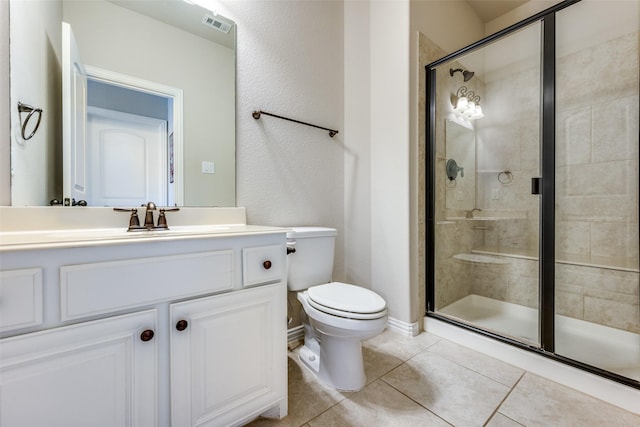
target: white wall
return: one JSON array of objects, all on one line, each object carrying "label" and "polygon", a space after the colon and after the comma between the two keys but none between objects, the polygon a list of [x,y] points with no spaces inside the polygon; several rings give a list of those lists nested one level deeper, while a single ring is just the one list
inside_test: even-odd
[{"label": "white wall", "polygon": [[[28,22],[28,25],[14,25],[10,26],[11,84],[10,118],[13,128],[6,136],[11,135],[11,170],[13,174],[11,188],[11,200],[14,205],[24,206],[33,205],[45,205],[54,197],[61,198],[61,176],[56,176],[54,172],[61,163],[61,116],[60,112],[61,76],[60,56],[61,34],[60,21],[62,10],[61,1],[24,1],[12,3],[10,9],[10,22]],[[25,142],[20,134],[20,121],[17,109],[18,101],[43,110],[41,123],[35,135]],[[37,120],[33,116],[28,125],[33,126]],[[21,117],[26,118],[27,113],[23,113]]]},{"label": "white wall", "polygon": [[370,288],[372,283],[371,258],[372,239],[371,226],[371,209],[372,191],[370,179],[371,170],[371,117],[370,113],[371,97],[371,89],[370,64],[372,47],[370,43],[371,32],[369,3],[360,1],[346,1],[344,5],[345,21],[344,35],[345,125],[345,152],[344,156],[345,178],[344,182],[345,200],[345,251],[346,281]]},{"label": "white wall", "polygon": [[410,92],[409,75],[409,1],[376,1],[371,3],[371,184],[372,191],[371,210],[372,270],[372,289],[379,293],[387,300],[390,316],[403,322],[410,323],[416,320],[411,318],[410,267],[409,180],[409,108]]},{"label": "white wall", "polygon": [[490,21],[485,24],[485,31],[486,35],[490,35],[518,22],[544,10],[562,1],[563,0],[532,0]]},{"label": "white wall", "polygon": [[[10,94],[9,61],[4,59],[9,59],[9,2],[4,0],[0,2],[0,58],[3,58],[0,62],[0,170],[7,171],[10,169],[10,115],[9,111],[10,105]],[[10,175],[7,173],[0,173],[0,205],[10,205]]]},{"label": "white wall", "polygon": [[[335,227],[339,231],[333,279],[345,280],[344,230],[344,162],[345,150],[343,56],[343,3],[339,2],[289,1],[211,1],[221,14],[232,19],[238,24],[237,65],[237,205],[246,207],[249,223],[285,226],[312,225]],[[250,114],[255,110],[261,110],[339,130],[339,134],[330,139],[328,132],[265,116],[256,121]]]}]

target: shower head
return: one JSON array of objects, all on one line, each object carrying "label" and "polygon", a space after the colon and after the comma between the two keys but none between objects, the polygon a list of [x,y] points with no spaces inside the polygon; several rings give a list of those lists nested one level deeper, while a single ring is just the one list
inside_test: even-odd
[{"label": "shower head", "polygon": [[450,76],[452,76],[457,72],[462,72],[463,76],[464,82],[468,82],[474,75],[474,72],[468,71],[461,68],[457,68],[459,69],[450,69],[449,74],[450,72]]}]

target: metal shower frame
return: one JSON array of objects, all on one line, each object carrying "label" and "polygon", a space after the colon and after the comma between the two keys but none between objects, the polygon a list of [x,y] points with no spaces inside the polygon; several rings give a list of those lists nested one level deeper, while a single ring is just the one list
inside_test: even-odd
[{"label": "metal shower frame", "polygon": [[[629,378],[555,353],[555,117],[556,13],[581,1],[582,0],[565,0],[558,4],[431,63],[426,66],[426,139],[425,162],[426,166],[425,233],[425,251],[427,255],[425,268],[426,308],[425,315],[541,355],[640,390],[640,381]],[[541,22],[542,28],[541,109],[541,142],[540,147],[541,175],[545,178],[541,180],[539,263],[539,312],[540,346],[535,346],[435,313],[435,182],[435,173],[436,77],[436,67],[505,37],[535,22]]]}]

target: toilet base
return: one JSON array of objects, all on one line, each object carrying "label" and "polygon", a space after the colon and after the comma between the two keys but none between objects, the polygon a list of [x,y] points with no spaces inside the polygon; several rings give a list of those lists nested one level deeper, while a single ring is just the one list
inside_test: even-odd
[{"label": "toilet base", "polygon": [[362,350],[362,341],[373,337],[384,331],[388,318],[386,309],[376,318],[368,320],[346,318],[328,314],[318,310],[309,304],[307,298],[307,292],[298,293],[298,299],[301,303],[300,319],[305,331],[305,341],[300,353],[299,357],[303,364],[311,370],[322,383],[341,391],[357,391],[363,388],[366,383]]},{"label": "toilet base", "polygon": [[300,361],[315,374],[318,379],[325,384],[340,391],[357,391],[363,388],[366,383],[366,379],[363,362],[361,342],[359,340],[339,339],[325,336],[320,346],[315,338],[305,338],[305,345],[300,349],[299,356]]},{"label": "toilet base", "polygon": [[299,356],[299,360],[309,368],[316,375],[318,374],[320,365],[320,360],[319,356],[312,351],[305,345],[300,349]]}]

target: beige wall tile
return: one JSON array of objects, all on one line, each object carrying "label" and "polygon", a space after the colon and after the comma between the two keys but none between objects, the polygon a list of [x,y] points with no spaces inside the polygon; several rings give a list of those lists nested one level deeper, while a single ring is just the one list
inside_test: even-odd
[{"label": "beige wall tile", "polygon": [[630,190],[630,183],[626,180],[629,174],[629,170],[632,166],[630,161],[624,160],[622,161],[614,161],[603,163],[594,163],[569,166],[558,171],[558,174],[562,173],[566,173],[566,195],[571,196],[628,195]]},{"label": "beige wall tile", "polygon": [[592,154],[594,161],[603,162],[638,158],[638,95],[623,97],[606,103],[598,104],[593,107],[593,137]]},{"label": "beige wall tile", "polygon": [[573,254],[590,255],[591,251],[591,223],[587,222],[567,221],[556,221],[556,249],[559,254]]},{"label": "beige wall tile", "polygon": [[506,297],[505,301],[537,309],[539,305],[539,282],[537,277],[531,277],[521,276],[517,277],[512,274],[509,279]]},{"label": "beige wall tile", "polygon": [[562,315],[578,319],[584,319],[584,303],[583,288],[579,286],[569,285],[557,283],[556,288],[555,302],[556,306],[556,313]]},{"label": "beige wall tile", "polygon": [[556,123],[557,129],[556,162],[557,167],[580,164],[586,164],[591,162],[592,116],[591,106],[581,106],[576,109],[560,111],[557,115]]},{"label": "beige wall tile", "polygon": [[592,246],[591,255],[602,257],[613,257],[638,259],[638,224],[612,223],[593,223],[591,227],[591,236]]},{"label": "beige wall tile", "polygon": [[608,299],[598,298],[590,296],[585,296],[584,301],[584,319],[588,321],[636,333],[640,333],[640,306],[637,300],[625,302]]}]

